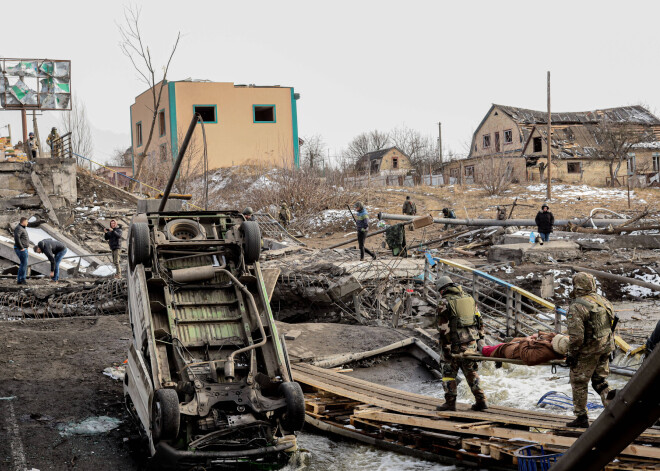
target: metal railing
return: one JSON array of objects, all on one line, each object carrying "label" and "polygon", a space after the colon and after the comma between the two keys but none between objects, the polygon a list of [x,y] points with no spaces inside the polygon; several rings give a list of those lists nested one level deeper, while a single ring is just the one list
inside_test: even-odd
[{"label": "metal railing", "polygon": [[50,143],[51,155],[52,158],[72,158],[73,156],[72,148],[71,143],[71,137],[72,133],[69,132],[54,140]]},{"label": "metal railing", "polygon": [[555,332],[561,332],[566,326],[566,311],[556,306],[552,303],[523,289],[482,271],[448,260],[434,257],[427,251],[426,256],[424,281],[426,290],[430,290],[427,286],[431,269],[435,270],[437,276],[448,275],[472,294],[482,315],[486,327],[491,333],[496,334],[502,338],[529,335],[540,330]]}]

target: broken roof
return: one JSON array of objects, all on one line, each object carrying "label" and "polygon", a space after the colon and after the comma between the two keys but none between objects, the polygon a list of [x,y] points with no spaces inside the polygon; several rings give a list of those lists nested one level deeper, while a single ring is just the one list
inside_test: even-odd
[{"label": "broken roof", "polygon": [[[596,124],[604,120],[622,123],[646,125],[660,125],[660,120],[642,106],[635,105],[581,112],[560,112],[552,113],[552,123],[561,124]],[[547,123],[547,112],[494,104],[493,107],[497,107],[519,124],[524,125],[528,125],[543,124]]]},{"label": "broken roof", "polygon": [[397,147],[393,146],[388,148],[378,150],[366,153],[361,157],[359,158],[358,162],[378,160],[382,159],[388,152],[395,149],[399,151],[402,155],[407,156],[406,154]]}]

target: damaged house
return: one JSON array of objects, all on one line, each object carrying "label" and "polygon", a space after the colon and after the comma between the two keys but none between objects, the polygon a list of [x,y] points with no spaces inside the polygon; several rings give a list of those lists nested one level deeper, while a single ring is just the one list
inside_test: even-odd
[{"label": "damaged house", "polygon": [[[643,186],[657,182],[660,169],[660,120],[642,106],[626,106],[585,112],[564,112],[552,113],[552,123],[553,133],[551,141],[553,161],[552,178],[560,181],[601,185],[626,185],[629,175],[634,186]],[[443,173],[448,174],[452,182],[475,183],[494,172],[515,181],[543,181],[547,164],[547,112],[493,104],[473,135],[470,153],[467,159],[451,162],[444,166]]]},{"label": "damaged house", "polygon": [[408,171],[412,169],[409,156],[397,147],[392,147],[366,153],[358,159],[356,165],[359,173],[375,175],[377,174],[390,176],[395,175],[405,175]]}]

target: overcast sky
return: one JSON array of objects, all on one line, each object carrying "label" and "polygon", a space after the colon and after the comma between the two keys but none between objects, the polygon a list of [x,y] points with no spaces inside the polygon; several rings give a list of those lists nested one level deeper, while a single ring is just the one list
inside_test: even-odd
[{"label": "overcast sky", "polygon": [[[546,70],[552,71],[553,111],[576,111],[644,103],[655,113],[660,106],[660,37],[658,30],[660,2],[568,1],[539,2],[521,1],[290,1],[141,1],[143,34],[159,64],[164,61],[178,30],[183,34],[169,74],[170,79],[196,78],[246,84],[294,86],[302,98],[297,102],[300,136],[321,135],[334,155],[358,133],[374,129],[385,130],[404,125],[437,137],[437,121],[442,121],[444,149],[464,153],[472,133],[492,103],[538,109],[546,108]],[[3,56],[72,59],[72,90],[85,103],[96,141],[94,157],[105,162],[115,148],[130,146],[129,106],[145,88],[118,47],[117,23],[123,21],[123,4],[119,1],[36,1],[28,2],[22,12],[4,20],[1,31]],[[0,127],[11,122],[14,136],[20,135],[20,112],[0,112]],[[43,136],[58,119],[61,112],[46,112],[39,125]]]}]

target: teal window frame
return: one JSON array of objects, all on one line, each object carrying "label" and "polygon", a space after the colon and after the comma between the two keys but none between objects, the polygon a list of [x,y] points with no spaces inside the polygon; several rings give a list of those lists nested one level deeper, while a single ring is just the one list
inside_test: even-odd
[{"label": "teal window frame", "polygon": [[[253,123],[255,124],[268,123],[268,124],[277,122],[276,115],[276,105],[274,104],[254,104],[252,105],[253,111]],[[273,120],[271,121],[257,121],[256,118],[256,107],[272,107],[273,109]]]},{"label": "teal window frame", "polygon": [[[140,121],[135,124],[136,129],[136,137],[137,143],[136,148],[142,147],[143,145],[143,139],[142,132],[143,130],[142,125],[142,121]],[[138,131],[138,125],[139,127],[139,134]]]},{"label": "teal window frame", "polygon": [[159,137],[162,137],[166,135],[167,131],[167,123],[165,115],[165,110],[164,108],[158,111],[158,125],[160,129],[160,114],[163,113],[163,131],[161,134],[159,128]]},{"label": "teal window frame", "polygon": [[193,116],[196,112],[196,108],[199,107],[213,107],[214,109],[215,120],[213,121],[202,121],[206,124],[214,124],[218,123],[218,120],[217,105],[213,104],[194,104],[193,107]]}]

